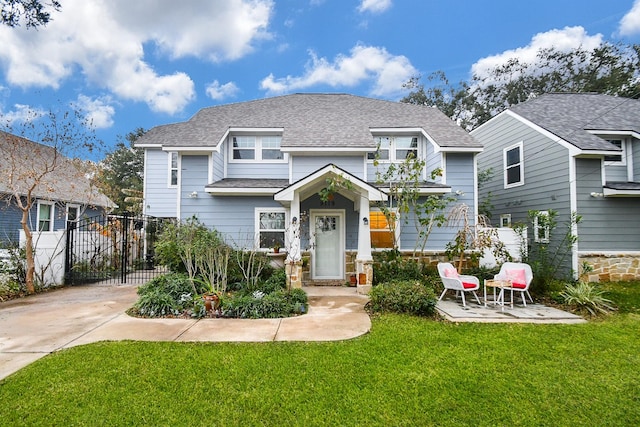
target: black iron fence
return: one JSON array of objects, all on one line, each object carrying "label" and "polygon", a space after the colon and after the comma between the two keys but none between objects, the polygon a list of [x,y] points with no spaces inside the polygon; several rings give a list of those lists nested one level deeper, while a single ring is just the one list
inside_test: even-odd
[{"label": "black iron fence", "polygon": [[101,281],[110,281],[116,283],[143,283],[167,271],[164,267],[155,264],[154,245],[162,224],[162,219],[148,216],[135,216],[125,213],[116,215],[104,215],[72,221],[67,224],[66,239],[65,284],[80,284]]}]

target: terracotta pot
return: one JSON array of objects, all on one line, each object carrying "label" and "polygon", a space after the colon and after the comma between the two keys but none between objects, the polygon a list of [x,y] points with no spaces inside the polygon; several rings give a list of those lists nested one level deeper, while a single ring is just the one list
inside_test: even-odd
[{"label": "terracotta pot", "polygon": [[355,274],[352,274],[350,277],[350,283],[353,287],[354,286],[357,284],[357,278]]}]

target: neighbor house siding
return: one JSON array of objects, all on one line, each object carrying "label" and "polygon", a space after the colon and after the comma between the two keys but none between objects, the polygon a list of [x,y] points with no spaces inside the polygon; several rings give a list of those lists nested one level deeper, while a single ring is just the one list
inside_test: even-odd
[{"label": "neighbor house siding", "polygon": [[[492,224],[497,225],[501,214],[511,214],[512,223],[526,223],[528,210],[546,211],[555,209],[559,214],[558,221],[569,221],[570,194],[569,157],[567,149],[512,117],[504,115],[481,127],[471,134],[485,146],[484,151],[478,155],[478,173],[491,169],[492,173],[491,179],[482,185],[479,191],[479,203],[489,198],[492,206]],[[504,189],[503,149],[523,141],[523,155],[524,185]]]},{"label": "neighbor house siding", "polygon": [[13,203],[8,204],[3,201],[0,205],[0,247],[7,245],[19,243],[19,231],[21,228],[20,222],[22,215],[22,211],[16,207]]},{"label": "neighbor house siding", "polygon": [[[336,156],[329,155],[325,156],[294,156],[291,160],[292,164],[293,182],[300,180],[315,171],[320,169],[329,164],[333,164],[347,171],[360,179],[364,179],[364,163],[363,156]],[[370,180],[375,180],[375,177],[369,177]]]},{"label": "neighbor house siding", "polygon": [[177,188],[169,188],[168,177],[168,153],[164,152],[160,149],[146,149],[145,163],[145,190],[144,213],[148,215],[159,217],[177,217]]}]

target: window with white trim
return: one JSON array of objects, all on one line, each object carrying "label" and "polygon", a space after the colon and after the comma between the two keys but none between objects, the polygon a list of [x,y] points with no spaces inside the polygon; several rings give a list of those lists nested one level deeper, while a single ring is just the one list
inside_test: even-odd
[{"label": "window with white trim", "polygon": [[49,202],[38,202],[37,208],[38,214],[38,231],[47,232],[53,231],[54,205],[53,203]]},{"label": "window with white trim", "polygon": [[[398,224],[397,213],[394,211],[390,213],[390,218],[387,217],[383,211],[373,209],[370,211],[369,224],[372,248],[381,249],[385,249],[394,248],[394,244],[399,243],[398,238]],[[392,228],[389,219],[394,220],[395,224]]]},{"label": "window with white trim", "polygon": [[66,220],[67,222],[71,221],[75,221],[74,222],[78,220],[80,215],[80,207],[79,205],[71,204],[67,204],[66,211]]},{"label": "window with white trim", "polygon": [[417,157],[418,155],[418,138],[414,136],[379,136],[374,138],[377,145],[377,150],[374,152],[368,153],[367,158],[370,161],[378,160],[383,162],[387,161],[394,162],[401,162],[405,160],[410,156]]},{"label": "window with white trim", "polygon": [[178,182],[179,164],[178,152],[169,152],[168,155],[169,168],[168,185],[170,187],[177,187]]},{"label": "window with white trim", "polygon": [[276,247],[285,247],[285,235],[287,220],[287,214],[284,209],[272,208],[265,208],[263,209],[256,209],[256,225],[258,245],[260,249],[268,249]]},{"label": "window with white trim", "polygon": [[620,154],[612,155],[605,156],[604,160],[607,165],[626,165],[626,145],[623,140],[619,139],[607,139],[608,142],[618,147],[622,150]]},{"label": "window with white trim", "polygon": [[523,142],[522,142],[503,149],[504,177],[504,187],[508,188],[525,184],[524,183],[523,152]]},{"label": "window with white trim", "polygon": [[550,226],[549,219],[549,213],[546,211],[539,211],[534,217],[533,221],[534,241],[538,243],[549,243]]},{"label": "window with white trim", "polygon": [[231,158],[231,162],[285,162],[285,155],[281,150],[281,136],[277,135],[264,135],[262,136],[234,136],[230,138],[232,142],[231,147],[232,153]]}]

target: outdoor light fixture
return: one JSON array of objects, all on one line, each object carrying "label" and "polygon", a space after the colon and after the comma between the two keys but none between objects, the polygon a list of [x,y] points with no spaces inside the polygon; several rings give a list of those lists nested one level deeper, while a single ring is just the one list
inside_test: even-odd
[{"label": "outdoor light fixture", "polygon": [[192,198],[197,198],[198,196],[198,195],[197,191],[194,191],[190,193],[189,197]]},{"label": "outdoor light fixture", "polygon": [[295,224],[297,223],[297,217],[293,217],[292,219],[292,223]]},{"label": "outdoor light fixture", "polygon": [[369,223],[368,218],[364,217],[363,220],[363,224],[366,226],[368,226]]},{"label": "outdoor light fixture", "polygon": [[596,197],[603,197],[603,193],[596,192],[592,192],[591,191],[590,196],[595,198]]}]

